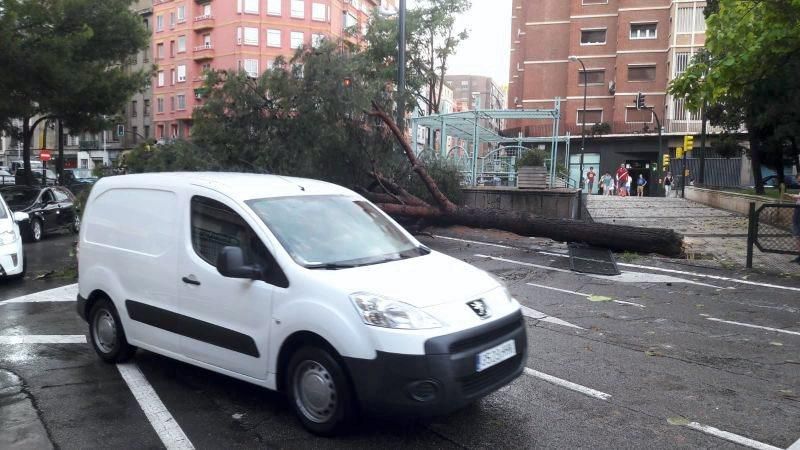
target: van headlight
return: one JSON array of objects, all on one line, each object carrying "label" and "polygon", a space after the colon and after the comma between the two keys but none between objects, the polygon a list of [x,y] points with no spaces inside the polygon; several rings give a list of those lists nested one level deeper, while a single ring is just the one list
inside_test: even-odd
[{"label": "van headlight", "polygon": [[16,235],[13,231],[8,231],[10,232],[4,232],[0,233],[0,245],[4,245],[13,243],[17,240],[17,236]]},{"label": "van headlight", "polygon": [[412,330],[438,328],[442,326],[440,322],[425,312],[411,305],[384,297],[379,295],[361,292],[349,295],[364,323],[368,325],[387,328]]}]

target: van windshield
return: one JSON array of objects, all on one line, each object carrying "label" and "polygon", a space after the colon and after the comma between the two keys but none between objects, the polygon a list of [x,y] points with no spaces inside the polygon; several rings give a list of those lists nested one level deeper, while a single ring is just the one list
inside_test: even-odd
[{"label": "van windshield", "polygon": [[341,196],[305,196],[258,199],[246,202],[267,226],[297,263],[309,268],[336,269],[379,263],[418,256],[429,253],[426,248],[418,246],[373,206],[367,202]]}]

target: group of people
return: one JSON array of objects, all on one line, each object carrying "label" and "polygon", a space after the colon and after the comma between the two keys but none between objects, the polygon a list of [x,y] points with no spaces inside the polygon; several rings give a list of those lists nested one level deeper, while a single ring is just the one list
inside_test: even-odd
[{"label": "group of people", "polygon": [[[644,196],[644,189],[648,182],[644,177],[643,174],[639,174],[638,178],[634,181],[625,164],[621,164],[614,176],[607,172],[599,178],[598,187],[598,194],[607,196],[616,195],[623,197],[632,195],[631,189],[632,183],[636,183],[636,194],[639,198]],[[589,193],[593,192],[596,175],[592,166],[586,174],[585,180]],[[671,175],[668,174],[671,186]]]}]

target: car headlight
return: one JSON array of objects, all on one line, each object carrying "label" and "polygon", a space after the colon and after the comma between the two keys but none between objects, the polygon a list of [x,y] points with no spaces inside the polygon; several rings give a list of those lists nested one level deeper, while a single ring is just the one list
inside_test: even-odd
[{"label": "car headlight", "polygon": [[425,312],[411,305],[378,295],[360,292],[352,294],[350,297],[357,311],[365,324],[379,327],[410,330],[438,328],[442,326],[440,322]]},{"label": "car headlight", "polygon": [[4,232],[0,233],[0,245],[4,245],[14,243],[17,239],[17,237],[13,231],[8,231],[10,232]]}]

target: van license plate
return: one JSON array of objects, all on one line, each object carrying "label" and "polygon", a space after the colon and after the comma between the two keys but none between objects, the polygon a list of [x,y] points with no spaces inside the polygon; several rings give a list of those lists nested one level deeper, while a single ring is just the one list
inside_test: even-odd
[{"label": "van license plate", "polygon": [[479,372],[502,362],[515,356],[516,355],[515,340],[510,340],[477,354],[477,365],[476,370]]}]

